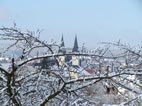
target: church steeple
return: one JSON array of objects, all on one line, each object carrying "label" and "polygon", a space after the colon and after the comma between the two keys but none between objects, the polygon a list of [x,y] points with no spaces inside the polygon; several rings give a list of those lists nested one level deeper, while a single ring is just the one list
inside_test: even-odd
[{"label": "church steeple", "polygon": [[77,35],[75,37],[74,46],[72,50],[72,52],[79,52],[78,48]]},{"label": "church steeple", "polygon": [[64,44],[64,40],[63,35],[62,33],[61,44],[60,46],[62,47],[66,46]]},{"label": "church steeple", "polygon": [[58,52],[61,53],[66,53],[66,51],[64,43],[63,33],[62,35],[60,47]]}]

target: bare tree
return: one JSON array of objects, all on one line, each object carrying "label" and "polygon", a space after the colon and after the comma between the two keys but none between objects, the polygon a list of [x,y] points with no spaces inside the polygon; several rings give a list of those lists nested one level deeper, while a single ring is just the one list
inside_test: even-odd
[{"label": "bare tree", "polygon": [[[35,106],[55,105],[59,104],[64,105],[75,105],[79,104],[84,105],[89,105],[93,104],[98,105],[108,103],[112,104],[110,99],[109,102],[104,102],[104,99],[109,98],[109,96],[113,94],[113,104],[120,104],[122,101],[124,105],[128,105],[134,101],[138,101],[141,93],[141,83],[140,77],[142,73],[141,68],[142,61],[141,48],[134,49],[126,45],[121,44],[120,42],[116,43],[109,43],[105,44],[104,48],[98,48],[92,53],[84,53],[83,51],[78,53],[69,53],[63,54],[57,52],[60,47],[54,42],[50,44],[45,41],[40,41],[40,31],[32,32],[28,30],[24,32],[15,26],[11,28],[4,27],[0,28],[0,40],[8,41],[12,44],[3,50],[3,55],[11,49],[15,47],[17,51],[18,50],[22,51],[20,57],[12,57],[10,62],[11,66],[9,69],[5,69],[2,67],[0,67],[0,104],[5,106],[9,105],[18,106]],[[60,60],[59,57],[62,56],[78,56],[87,61],[83,66],[77,68],[72,66],[65,62],[61,65],[59,65]],[[49,58],[53,58],[56,64],[49,69],[44,69],[40,68],[36,69],[28,66],[28,63],[39,60],[46,59]],[[87,68],[93,70],[93,74],[89,75],[85,73]],[[112,47],[117,49],[120,53],[114,53]],[[77,78],[72,77],[76,74]],[[99,89],[101,85],[104,88]],[[103,98],[104,95],[107,98]],[[121,99],[118,102],[118,98]],[[132,80],[132,76],[134,77]]]}]

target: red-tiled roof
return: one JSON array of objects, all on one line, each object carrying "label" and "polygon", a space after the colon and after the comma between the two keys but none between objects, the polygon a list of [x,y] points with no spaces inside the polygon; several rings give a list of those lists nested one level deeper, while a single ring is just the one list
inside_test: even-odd
[{"label": "red-tiled roof", "polygon": [[94,74],[94,71],[90,69],[85,70],[90,74]]}]

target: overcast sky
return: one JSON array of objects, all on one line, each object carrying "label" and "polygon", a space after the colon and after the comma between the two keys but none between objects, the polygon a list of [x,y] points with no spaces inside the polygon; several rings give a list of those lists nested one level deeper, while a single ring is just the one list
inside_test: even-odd
[{"label": "overcast sky", "polygon": [[85,42],[86,47],[95,47],[97,43],[102,42],[112,42],[120,40],[124,43],[128,43],[133,45],[142,44],[142,4],[141,0],[0,0],[0,26],[12,27],[13,22],[16,22],[18,27],[25,29],[34,30],[39,29],[43,29],[41,36],[42,39],[49,41],[53,39],[59,43],[62,33],[64,34],[65,45],[68,47],[72,47],[74,40],[75,35],[77,33],[79,46],[81,46]]}]

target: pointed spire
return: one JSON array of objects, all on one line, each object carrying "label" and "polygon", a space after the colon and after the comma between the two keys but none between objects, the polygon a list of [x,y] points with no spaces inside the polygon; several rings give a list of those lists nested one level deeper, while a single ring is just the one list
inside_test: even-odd
[{"label": "pointed spire", "polygon": [[58,52],[62,53],[66,53],[66,51],[64,43],[63,32],[62,35],[60,47]]},{"label": "pointed spire", "polygon": [[72,52],[79,52],[78,47],[77,34],[75,37],[74,46],[72,50]]},{"label": "pointed spire", "polygon": [[62,32],[61,44],[60,46],[63,47],[65,46],[64,43],[63,33]]}]

